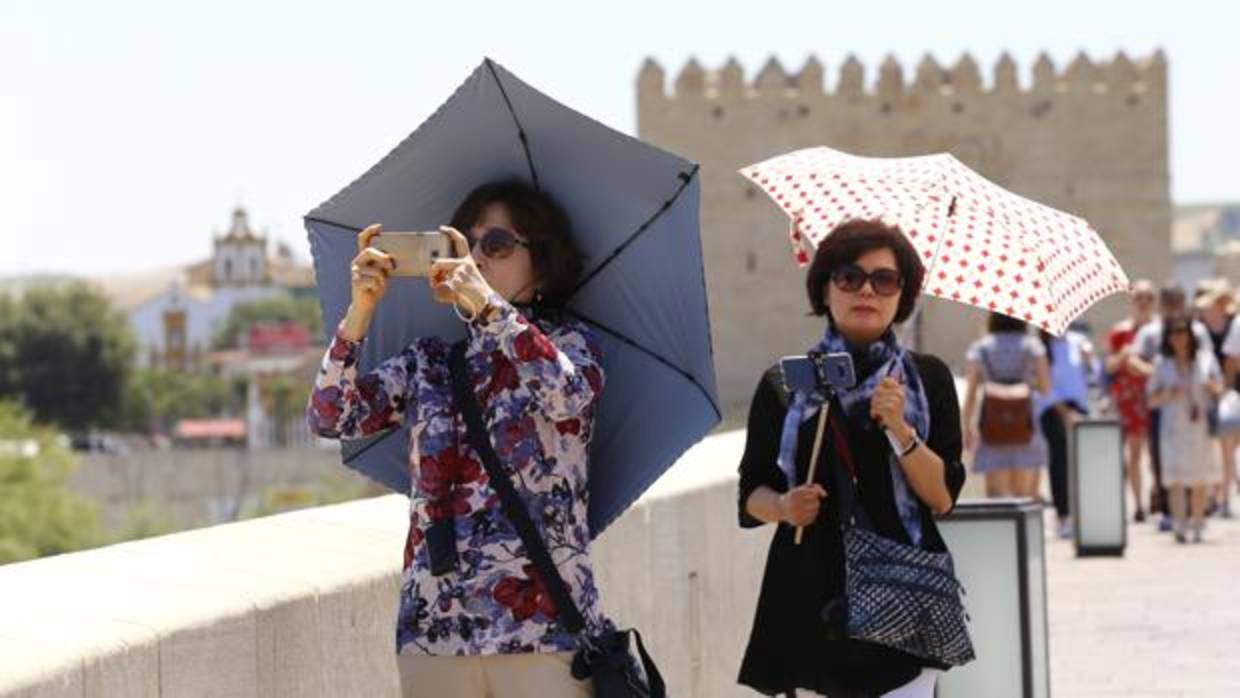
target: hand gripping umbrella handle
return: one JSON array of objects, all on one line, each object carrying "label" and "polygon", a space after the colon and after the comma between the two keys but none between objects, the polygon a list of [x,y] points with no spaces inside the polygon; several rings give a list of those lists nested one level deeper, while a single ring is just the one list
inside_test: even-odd
[{"label": "hand gripping umbrella handle", "polygon": [[[826,424],[828,419],[830,401],[825,401],[820,409],[818,422],[815,439],[811,453],[811,457],[806,482],[807,485],[814,482],[815,475]],[[798,526],[795,532],[794,543],[799,546],[802,541],[804,531],[804,527]]]}]

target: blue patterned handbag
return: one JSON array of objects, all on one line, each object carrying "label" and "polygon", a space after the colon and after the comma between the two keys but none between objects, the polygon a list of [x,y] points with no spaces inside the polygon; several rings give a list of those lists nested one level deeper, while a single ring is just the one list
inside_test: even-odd
[{"label": "blue patterned handbag", "polygon": [[846,571],[847,633],[849,637],[890,647],[912,655],[950,666],[960,666],[973,660],[975,655],[966,624],[968,617],[961,600],[964,589],[955,576],[950,554],[929,552],[888,539],[872,531],[853,526],[844,532]]},{"label": "blue patterned handbag", "polygon": [[890,539],[875,532],[856,489],[855,469],[841,429],[835,433],[836,450],[851,473],[836,469],[837,479],[843,481],[837,491],[841,496],[840,525],[843,532],[845,559],[845,631],[849,638],[881,645],[948,666],[960,666],[973,660],[975,655],[966,624],[969,619],[962,602],[964,588],[956,577],[950,552],[935,553]]}]

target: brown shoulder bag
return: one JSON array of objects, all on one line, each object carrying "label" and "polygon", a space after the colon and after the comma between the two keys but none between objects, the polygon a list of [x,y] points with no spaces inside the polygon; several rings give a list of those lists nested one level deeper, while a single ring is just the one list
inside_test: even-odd
[{"label": "brown shoulder bag", "polygon": [[1018,446],[1030,444],[1034,435],[1032,390],[1026,382],[1005,383],[995,380],[995,374],[987,359],[985,350],[981,350],[982,361],[986,366],[988,380],[984,383],[979,424],[979,429],[982,440],[989,445],[1002,446]]}]

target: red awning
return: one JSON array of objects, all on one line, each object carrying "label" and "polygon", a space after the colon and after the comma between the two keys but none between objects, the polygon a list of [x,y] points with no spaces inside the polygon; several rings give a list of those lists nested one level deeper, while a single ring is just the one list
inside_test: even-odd
[{"label": "red awning", "polygon": [[175,438],[186,439],[230,438],[240,439],[246,437],[246,426],[244,420],[238,419],[188,419],[179,421],[175,427],[174,434]]}]

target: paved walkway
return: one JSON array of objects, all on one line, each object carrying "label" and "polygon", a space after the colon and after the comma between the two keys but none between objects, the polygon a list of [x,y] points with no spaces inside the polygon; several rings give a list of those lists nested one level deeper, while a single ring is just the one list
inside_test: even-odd
[{"label": "paved walkway", "polygon": [[1130,525],[1127,551],[1124,558],[1075,558],[1072,543],[1054,539],[1051,527],[1047,527],[1051,676],[1054,698],[1131,697],[1240,698],[1240,520],[1210,519],[1203,544],[1177,545],[1171,535],[1157,533],[1155,524]]}]

